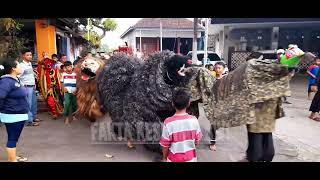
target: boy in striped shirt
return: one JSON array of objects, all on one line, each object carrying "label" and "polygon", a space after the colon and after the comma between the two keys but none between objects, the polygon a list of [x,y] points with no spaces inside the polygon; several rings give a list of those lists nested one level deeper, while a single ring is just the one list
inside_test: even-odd
[{"label": "boy in striped shirt", "polygon": [[173,98],[173,105],[176,109],[176,113],[171,117],[167,118],[164,122],[161,140],[160,139],[160,144],[163,148],[163,155],[164,161],[171,162],[197,162],[196,150],[196,146],[201,141],[202,135],[199,123],[196,117],[190,115],[185,111],[190,104],[190,96],[185,90],[179,90],[174,93]]},{"label": "boy in striped shirt", "polygon": [[74,119],[73,113],[77,110],[76,88],[76,74],[77,73],[73,72],[73,67],[71,62],[69,61],[67,61],[63,64],[65,68],[65,72],[62,73],[61,79],[62,87],[64,94],[64,111],[63,113],[66,118],[65,120],[65,124],[69,124],[71,116]]}]

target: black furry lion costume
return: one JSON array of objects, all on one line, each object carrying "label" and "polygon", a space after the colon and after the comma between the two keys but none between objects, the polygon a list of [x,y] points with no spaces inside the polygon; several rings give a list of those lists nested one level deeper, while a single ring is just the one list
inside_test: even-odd
[{"label": "black furry lion costume", "polygon": [[[217,129],[221,127],[225,128],[247,124],[254,123],[254,118],[250,117],[250,108],[256,103],[260,103],[273,98],[290,95],[289,88],[289,79],[287,67],[277,64],[272,64],[267,62],[249,61],[222,79],[217,81],[208,70],[202,67],[192,66],[187,58],[183,56],[177,55],[169,51],[163,51],[151,55],[146,61],[124,54],[117,54],[113,56],[106,62],[101,62],[100,60],[88,59],[84,60],[78,67],[78,93],[77,93],[79,108],[77,113],[93,121],[101,117],[108,112],[113,122],[126,124],[125,128],[131,132],[130,136],[135,140],[140,131],[151,130],[152,137],[158,137],[153,139],[144,139],[145,146],[152,151],[160,152],[160,147],[159,143],[162,127],[162,122],[168,117],[173,115],[175,111],[171,104],[173,91],[178,88],[183,88],[189,91],[191,95],[191,104],[188,109],[189,113],[199,117],[198,103],[203,103],[206,117]],[[268,93],[256,98],[254,95],[256,88],[260,91],[268,90]],[[278,85],[278,88],[270,88],[260,85],[264,83],[269,83],[272,85]],[[185,76],[181,76],[178,72],[184,66]],[[263,67],[267,67],[267,70],[257,71]]]}]

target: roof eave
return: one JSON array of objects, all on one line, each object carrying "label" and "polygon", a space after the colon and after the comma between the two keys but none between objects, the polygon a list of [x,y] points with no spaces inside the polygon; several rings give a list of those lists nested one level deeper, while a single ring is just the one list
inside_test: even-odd
[{"label": "roof eave", "polygon": [[[159,30],[160,28],[158,27],[135,27],[137,28],[133,28],[133,30]],[[167,30],[172,30],[176,31],[183,30],[193,31],[193,28],[162,28],[164,31]],[[201,27],[202,28],[198,28],[198,31],[205,31],[205,29]]]},{"label": "roof eave", "polygon": [[134,29],[131,25],[123,34],[121,34],[120,38],[122,39],[123,38]]}]

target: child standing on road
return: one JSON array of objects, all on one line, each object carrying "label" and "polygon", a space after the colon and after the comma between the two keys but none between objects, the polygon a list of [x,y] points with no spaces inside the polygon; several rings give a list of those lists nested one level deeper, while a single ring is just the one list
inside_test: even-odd
[{"label": "child standing on road", "polygon": [[209,70],[215,78],[216,75],[216,71],[215,73],[214,66],[211,64],[208,65],[208,70]]},{"label": "child standing on road", "polygon": [[173,97],[173,105],[177,112],[171,117],[167,118],[164,122],[161,140],[160,139],[160,144],[163,148],[163,161],[172,162],[197,162],[196,150],[196,146],[201,141],[202,135],[199,123],[196,117],[188,114],[186,110],[190,104],[190,95],[186,91],[182,90],[178,90]]},{"label": "child standing on road", "polygon": [[320,64],[320,58],[316,56],[314,64],[310,66],[308,70],[307,71],[308,75],[309,75],[308,92],[308,99],[311,100],[311,95],[313,92],[311,88],[312,85],[316,86],[316,79],[317,79],[316,77],[318,73]]},{"label": "child standing on road", "polygon": [[[225,68],[225,64],[221,62],[217,62],[214,67],[215,74],[214,76],[217,80],[222,78],[222,77],[227,74],[223,74]],[[212,151],[216,151],[216,131],[214,126],[212,125],[211,124],[210,131],[210,142],[209,149]]]},{"label": "child standing on road", "polygon": [[64,93],[64,113],[63,113],[66,118],[65,120],[65,124],[69,124],[70,122],[70,118],[74,119],[74,113],[77,109],[76,89],[76,74],[77,73],[73,72],[73,67],[71,62],[70,61],[66,61],[64,64],[65,71],[62,75],[61,81],[62,85],[62,89]]}]

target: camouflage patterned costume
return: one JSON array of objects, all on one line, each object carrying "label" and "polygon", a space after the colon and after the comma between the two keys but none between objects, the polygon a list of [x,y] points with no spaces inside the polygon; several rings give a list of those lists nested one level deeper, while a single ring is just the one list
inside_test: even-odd
[{"label": "camouflage patterned costume", "polygon": [[282,106],[282,101],[281,97],[290,95],[289,85],[289,81],[292,76],[289,72],[287,67],[279,64],[274,64],[269,60],[259,60],[253,59],[245,63],[229,74],[221,79],[216,81],[205,69],[197,68],[189,68],[187,72],[191,78],[189,82],[188,86],[192,93],[194,99],[202,99],[206,116],[209,120],[214,129],[233,127],[247,124],[248,134],[248,140],[247,159],[250,161],[272,161],[274,154],[274,148],[272,134],[275,128],[276,119],[283,117],[284,113]]},{"label": "camouflage patterned costume", "polygon": [[272,132],[274,128],[275,119],[282,118],[284,114],[282,106],[281,97],[290,95],[289,83],[290,77],[287,67],[279,64],[272,64],[271,61],[265,60],[250,60],[239,67],[220,80],[216,81],[214,77],[210,76],[208,71],[203,68],[190,68],[187,70],[188,74],[192,77],[188,85],[191,90],[194,99],[202,99],[206,116],[210,122],[214,125],[216,129],[221,128],[225,128],[239,126],[247,124],[251,124],[249,130],[255,132]]},{"label": "camouflage patterned costume", "polygon": [[254,107],[255,113],[255,123],[251,124],[250,123],[247,127],[248,131],[254,133],[265,133],[274,132],[276,119],[280,118],[280,117],[284,116],[283,108],[281,107],[282,103],[282,99],[280,98],[275,98],[264,102],[258,103],[255,104],[255,109]]}]

